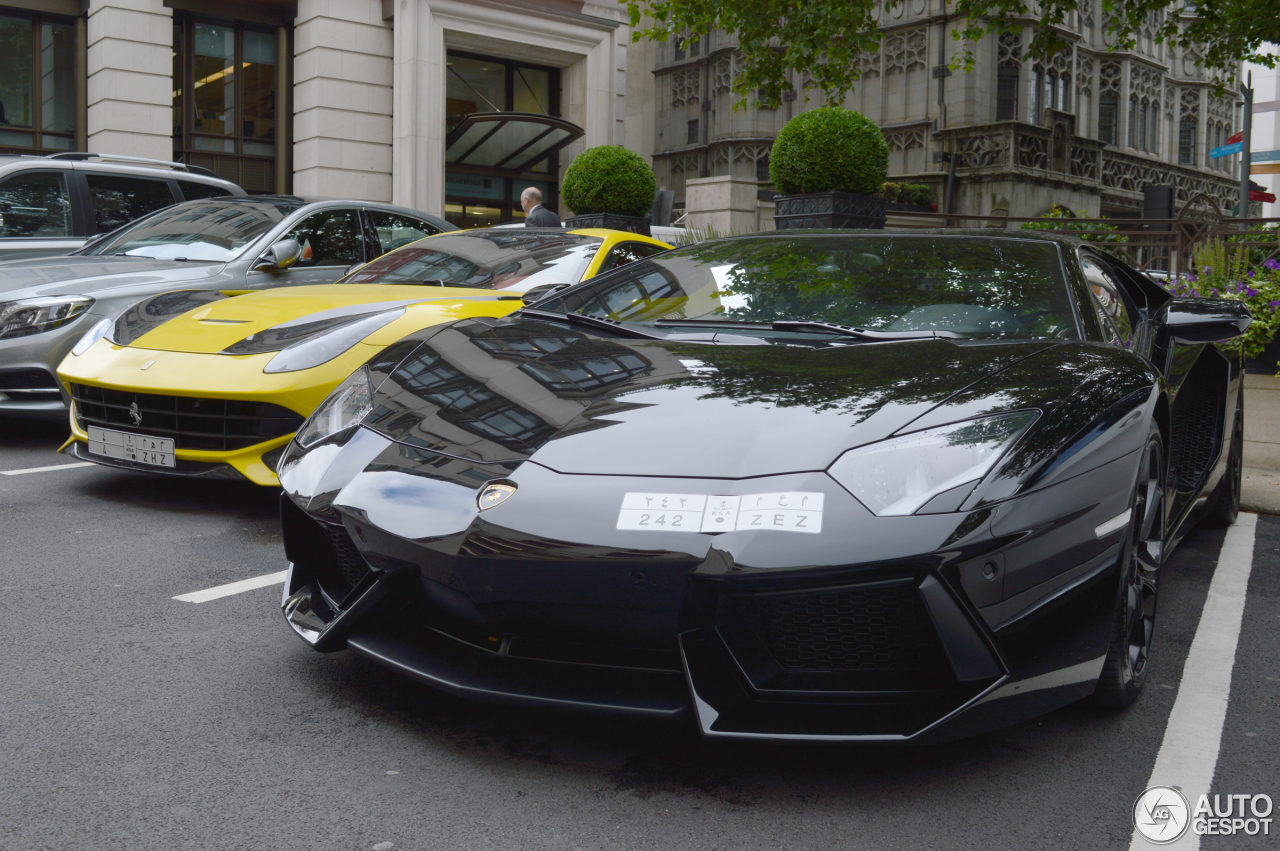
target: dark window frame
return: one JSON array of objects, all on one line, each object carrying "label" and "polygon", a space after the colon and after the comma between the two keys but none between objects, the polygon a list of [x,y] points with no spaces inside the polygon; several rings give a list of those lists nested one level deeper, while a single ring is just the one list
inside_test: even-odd
[{"label": "dark window frame", "polygon": [[[463,209],[451,218],[447,211],[445,218],[454,224],[465,226],[467,207],[498,208],[500,221],[511,221],[520,207],[518,200],[512,198],[517,186],[527,181],[549,184],[542,204],[553,211],[559,209],[559,180],[560,164],[559,153],[555,152],[544,160],[547,166],[545,172],[530,171],[514,177],[506,172],[472,166],[448,166],[449,171],[484,176],[503,183],[502,198],[488,198],[466,195],[445,195],[445,205],[458,205]],[[562,69],[485,54],[461,50],[447,49],[445,55],[485,61],[503,65],[505,77],[503,111],[514,111],[516,67],[525,68],[548,73],[549,101],[545,108],[550,117],[562,118]]]},{"label": "dark window frame", "polygon": [[[0,153],[43,154],[71,151],[75,149],[76,127],[69,133],[43,130],[43,113],[44,99],[42,90],[43,82],[40,34],[41,28],[45,23],[71,27],[76,43],[75,49],[78,53],[81,48],[78,37],[74,35],[76,19],[58,15],[5,7],[1,12],[7,17],[31,20],[33,33],[32,70],[32,122],[30,128],[7,124],[2,127],[7,132],[29,134],[33,141],[32,146],[23,146],[0,142]],[[55,138],[69,139],[68,143],[61,147],[52,147],[42,144],[46,135]],[[84,126],[85,116],[80,111],[77,104],[73,104],[73,109],[76,113],[74,122],[77,127]]]},{"label": "dark window frame", "polygon": [[[277,38],[277,30],[267,25],[174,11],[175,57],[180,63],[180,79],[174,79],[174,89],[178,94],[172,99],[178,115],[178,125],[173,131],[174,160],[182,162],[192,162],[202,158],[221,164],[228,160],[257,164],[271,175],[269,193],[283,194],[288,188],[275,185],[279,133],[286,133],[286,147],[290,139],[292,116],[282,117],[279,110],[283,97],[276,89],[280,63],[286,63],[286,75],[292,87],[292,49],[281,55],[277,45],[276,64],[273,68],[272,88],[275,98],[275,115],[272,135],[268,140],[245,135],[244,38],[246,31]],[[195,100],[187,95],[194,91],[195,29],[200,24],[224,27],[234,30],[233,73],[233,135],[195,131]],[[233,141],[233,151],[206,150],[195,147],[194,138],[206,138]],[[245,141],[272,144],[273,154],[245,153]],[[244,183],[239,174],[218,174],[235,183]],[[210,165],[216,173],[218,166]]]}]

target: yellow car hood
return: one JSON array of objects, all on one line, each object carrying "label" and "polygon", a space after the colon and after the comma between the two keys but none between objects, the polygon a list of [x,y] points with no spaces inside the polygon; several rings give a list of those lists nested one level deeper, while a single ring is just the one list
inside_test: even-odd
[{"label": "yellow car hood", "polygon": [[520,295],[495,290],[416,285],[329,285],[283,288],[230,297],[201,307],[163,323],[129,345],[134,348],[193,353],[218,353],[249,336],[292,320],[305,321],[307,317],[327,311],[356,306],[370,306],[370,312],[383,305],[386,309],[406,306],[410,312],[430,312],[431,316],[423,326],[465,318],[471,315],[477,301],[499,301],[515,309],[521,306]]}]

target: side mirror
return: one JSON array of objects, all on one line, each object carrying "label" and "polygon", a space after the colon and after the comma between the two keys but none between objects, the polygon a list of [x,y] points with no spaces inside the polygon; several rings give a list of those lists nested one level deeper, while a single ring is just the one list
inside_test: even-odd
[{"label": "side mirror", "polygon": [[556,292],[563,290],[571,286],[570,284],[558,283],[552,283],[550,284],[544,284],[533,287],[522,294],[522,300],[525,305],[530,305],[545,299]]},{"label": "side mirror", "polygon": [[1174,341],[1186,344],[1218,343],[1239,337],[1245,333],[1253,321],[1247,307],[1241,302],[1225,299],[1173,298],[1161,307],[1156,317],[1156,322],[1166,328]]},{"label": "side mirror", "polygon": [[294,239],[283,239],[271,245],[254,266],[254,271],[261,271],[276,272],[285,270],[294,264],[301,257],[302,249],[298,241]]}]

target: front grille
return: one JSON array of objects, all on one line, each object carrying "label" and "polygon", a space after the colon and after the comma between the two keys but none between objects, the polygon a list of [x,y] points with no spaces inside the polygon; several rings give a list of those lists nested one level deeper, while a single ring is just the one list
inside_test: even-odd
[{"label": "front grille", "polygon": [[[937,671],[941,660],[938,638],[913,581],[898,581],[857,586],[788,593],[732,597],[727,600],[726,621],[746,628],[755,637],[781,669],[790,672],[857,672],[920,673]],[[730,639],[730,649],[739,655],[733,645],[741,642]],[[740,633],[722,630],[726,637]]]},{"label": "front grille", "polygon": [[175,449],[214,451],[238,450],[295,432],[303,422],[303,417],[284,407],[263,402],[138,393],[72,383],[71,391],[80,425],[85,428],[94,426],[175,439]]},{"label": "front grille", "polygon": [[31,390],[50,392],[58,392],[57,382],[51,374],[41,369],[30,368],[0,372],[0,391]]},{"label": "front grille", "polygon": [[1225,380],[1213,359],[1202,357],[1186,378],[1176,397],[1172,413],[1172,444],[1170,448],[1170,475],[1179,490],[1190,490],[1195,488],[1218,455],[1221,443],[1222,419],[1225,403]]},{"label": "front grille", "polygon": [[318,577],[324,590],[341,605],[350,594],[365,578],[371,571],[355,546],[344,526],[322,524],[328,548],[329,559],[327,564],[317,566],[322,569],[317,570]]}]

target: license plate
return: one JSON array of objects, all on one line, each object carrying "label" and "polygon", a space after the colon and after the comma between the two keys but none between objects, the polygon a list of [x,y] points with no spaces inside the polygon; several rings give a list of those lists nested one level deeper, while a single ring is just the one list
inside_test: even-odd
[{"label": "license plate", "polygon": [[174,440],[170,438],[159,438],[92,427],[88,429],[89,438],[88,447],[90,453],[143,464],[171,468],[176,468],[176,460],[174,456]]}]

